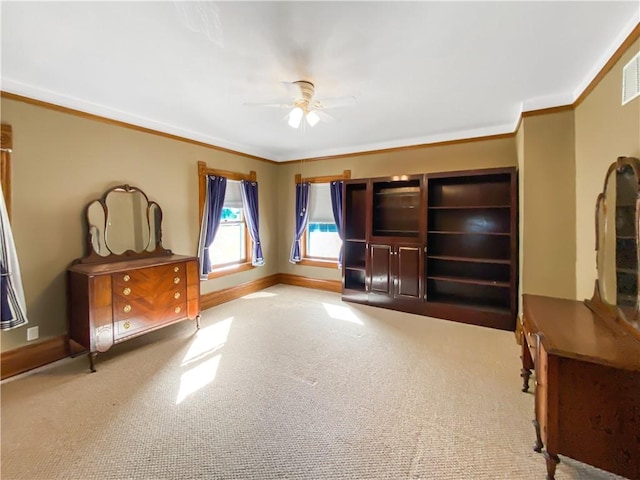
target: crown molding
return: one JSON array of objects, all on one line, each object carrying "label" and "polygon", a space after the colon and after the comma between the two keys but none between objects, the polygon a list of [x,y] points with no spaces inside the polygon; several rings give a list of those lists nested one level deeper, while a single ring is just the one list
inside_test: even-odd
[{"label": "crown molding", "polygon": [[278,162],[259,156],[243,152],[235,149],[222,147],[208,142],[193,139],[183,135],[168,133],[164,131],[141,126],[136,124],[119,120],[98,114],[88,112],[62,105],[41,100],[32,97],[10,92],[3,89],[0,93],[0,97],[25,103],[95,121],[121,127],[178,141],[219,151],[273,164],[277,164]]},{"label": "crown molding", "polygon": [[[640,11],[621,32],[617,39],[608,51],[613,52],[596,73],[591,72],[583,83],[587,87],[577,89],[582,92],[578,95],[561,94],[537,99],[526,100],[522,105],[516,121],[511,124],[505,124],[473,130],[453,132],[446,134],[374,144],[354,146],[348,149],[337,149],[320,152],[311,152],[303,158],[267,158],[268,154],[257,155],[241,151],[241,146],[222,147],[215,143],[225,143],[220,139],[196,140],[197,134],[181,130],[175,127],[159,125],[182,133],[170,133],[157,129],[143,127],[130,122],[118,120],[95,113],[92,113],[4,90],[0,91],[1,97],[26,103],[69,114],[179,141],[272,164],[288,164],[303,161],[330,160],[414,150],[432,147],[437,147],[508,138],[515,136],[524,118],[539,115],[556,113],[577,108],[580,104],[599,83],[640,36]],[[5,80],[2,87],[11,86],[11,82]],[[130,116],[133,119],[147,122],[149,120]]]}]

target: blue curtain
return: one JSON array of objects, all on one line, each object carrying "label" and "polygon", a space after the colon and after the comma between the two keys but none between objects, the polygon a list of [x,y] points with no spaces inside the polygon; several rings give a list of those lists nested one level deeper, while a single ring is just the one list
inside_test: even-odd
[{"label": "blue curtain", "polygon": [[309,202],[310,183],[300,183],[296,185],[295,224],[295,229],[293,242],[291,250],[290,259],[290,263],[298,263],[301,259],[301,245],[300,240],[306,228],[309,214],[308,210]]},{"label": "blue curtain", "polygon": [[7,330],[27,324],[28,322],[26,315],[26,305],[17,255],[7,212],[3,193],[0,186],[0,330]]},{"label": "blue curtain", "polygon": [[344,245],[344,229],[342,212],[343,208],[343,197],[342,193],[343,189],[343,181],[332,181],[330,184],[330,189],[332,209],[334,220],[335,221],[340,239],[343,240],[343,244],[340,249],[338,261],[338,266],[341,267],[342,265]]},{"label": "blue curtain", "polygon": [[258,196],[258,186],[257,182],[253,182],[241,180],[241,193],[246,224],[253,243],[252,256],[252,266],[264,266],[264,261],[263,254],[259,234],[259,219]]},{"label": "blue curtain", "polygon": [[209,252],[209,247],[213,242],[219,226],[222,214],[226,189],[227,178],[218,176],[207,176],[206,181],[206,187],[205,202],[202,219],[198,254],[200,261],[200,276],[201,280],[206,280],[211,270],[211,262]]},{"label": "blue curtain", "polygon": [[0,262],[0,278],[1,282],[0,289],[0,311],[2,326],[4,329],[5,322],[10,322],[11,318],[11,313],[9,305],[8,278],[8,273],[4,267],[4,262]]}]

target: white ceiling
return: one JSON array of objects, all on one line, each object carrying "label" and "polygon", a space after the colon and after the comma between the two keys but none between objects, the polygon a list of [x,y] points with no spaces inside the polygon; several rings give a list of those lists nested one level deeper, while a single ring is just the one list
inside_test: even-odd
[{"label": "white ceiling", "polygon": [[[513,132],[522,111],[572,104],[640,20],[640,2],[632,1],[508,2],[203,2],[205,18],[197,16],[196,4],[177,2],[1,2],[2,90],[277,161],[281,161]],[[244,106],[246,102],[289,101],[290,93],[283,83],[310,79],[316,86],[316,98],[356,96],[358,106],[328,110],[336,121],[294,131],[285,121],[286,109]]]}]

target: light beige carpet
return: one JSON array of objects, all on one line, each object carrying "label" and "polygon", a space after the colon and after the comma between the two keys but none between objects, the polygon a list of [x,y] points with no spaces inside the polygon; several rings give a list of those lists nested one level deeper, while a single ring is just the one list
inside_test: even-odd
[{"label": "light beige carpet", "polygon": [[[97,358],[97,373],[89,374],[86,355],[1,385],[2,415],[1,479],[305,479],[545,479],[545,460],[533,451],[533,396],[521,392],[519,349],[511,333],[341,302],[338,294],[280,285],[203,312],[202,329],[196,334],[193,322],[184,322],[118,346]],[[557,472],[556,479],[607,479],[616,477],[563,457]]]}]

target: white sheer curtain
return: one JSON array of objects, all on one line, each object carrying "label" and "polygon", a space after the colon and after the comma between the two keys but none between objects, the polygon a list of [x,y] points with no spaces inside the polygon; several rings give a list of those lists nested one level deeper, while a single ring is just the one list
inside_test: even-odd
[{"label": "white sheer curtain", "polygon": [[26,306],[19,265],[3,192],[0,185],[0,272],[1,276],[0,295],[1,312],[0,325],[0,330],[6,330],[18,327],[28,323],[26,312]]}]

